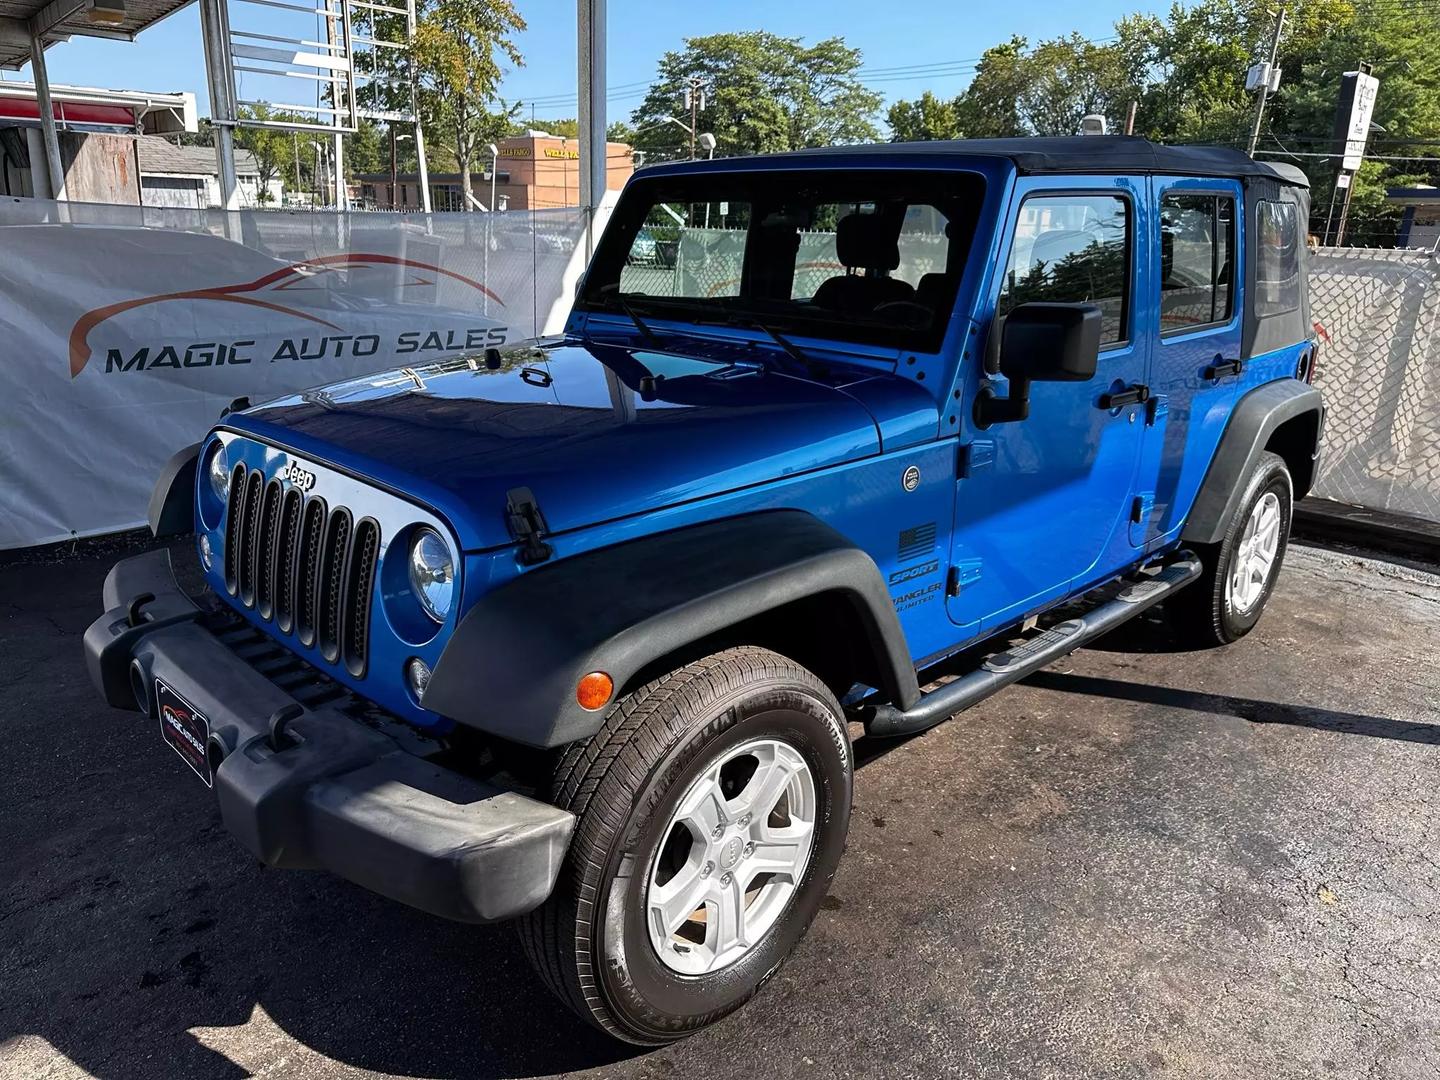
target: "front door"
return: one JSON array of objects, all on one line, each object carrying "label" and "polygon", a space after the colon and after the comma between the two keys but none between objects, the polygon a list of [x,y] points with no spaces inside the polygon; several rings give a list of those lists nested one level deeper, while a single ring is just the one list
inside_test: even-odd
[{"label": "front door", "polygon": [[1240,184],[1234,180],[1154,177],[1151,182],[1161,221],[1151,252],[1156,271],[1145,311],[1149,314],[1145,331],[1156,339],[1149,379],[1153,400],[1137,487],[1141,509],[1133,540],[1153,549],[1174,540],[1203,479],[1239,393],[1243,272],[1241,268],[1243,201]]},{"label": "front door", "polygon": [[[1104,396],[1143,385],[1149,361],[1148,335],[1135,310],[1149,288],[1147,191],[1145,179],[1051,177],[1020,179],[1002,247],[1004,269],[982,313],[995,312],[991,335],[998,335],[1005,313],[1028,301],[1093,302],[1105,316],[1096,377],[1084,383],[1040,382],[1032,383],[1029,419],[978,429],[970,418],[962,439],[948,608],[953,622],[982,633],[999,628],[1129,564],[1135,558],[1129,535],[1134,480],[1146,417],[1144,403],[1102,408]],[[1003,376],[992,379],[1002,397],[1006,392]],[[973,398],[979,380],[970,378],[966,395]]]}]

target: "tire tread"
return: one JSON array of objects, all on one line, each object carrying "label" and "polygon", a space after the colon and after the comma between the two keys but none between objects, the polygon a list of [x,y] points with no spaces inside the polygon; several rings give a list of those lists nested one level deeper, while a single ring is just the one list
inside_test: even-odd
[{"label": "tire tread", "polygon": [[574,1011],[616,1037],[632,1042],[656,1042],[626,1029],[608,1006],[590,955],[593,921],[607,860],[615,835],[625,827],[637,792],[665,753],[689,728],[704,724],[721,706],[758,682],[777,679],[799,684],[828,704],[837,716],[843,715],[830,690],[809,671],[771,650],[742,645],[687,663],[620,698],[606,713],[600,729],[591,739],[567,747],[555,763],[550,800],[578,817],[567,860],[549,901],[516,922],[523,949],[546,985]]}]

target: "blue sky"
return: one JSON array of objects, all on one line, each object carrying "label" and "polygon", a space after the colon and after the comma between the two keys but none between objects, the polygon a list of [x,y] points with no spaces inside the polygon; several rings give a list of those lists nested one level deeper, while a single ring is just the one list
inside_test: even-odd
[{"label": "blue sky", "polygon": [[[1100,0],[1087,4],[1049,0],[974,4],[945,0],[908,0],[904,4],[871,0],[729,0],[725,3],[666,0],[609,0],[609,119],[629,118],[664,51],[678,48],[683,37],[759,28],[812,41],[837,35],[863,50],[865,69],[861,76],[889,99],[918,96],[926,88],[945,95],[959,92],[970,78],[967,66],[958,62],[976,58],[986,47],[1017,33],[1036,39],[1076,30],[1093,38],[1107,38],[1117,17],[1135,10],[1166,10],[1167,0]],[[78,38],[54,46],[47,54],[52,82],[165,92],[193,89],[199,97],[201,115],[208,114],[197,9],[193,4],[128,43]],[[507,74],[500,92],[508,100],[535,101],[535,113],[544,119],[575,115],[575,8],[573,0],[518,0],[530,28],[518,40],[527,65]],[[244,8],[261,16],[275,11],[232,2],[232,13]],[[934,64],[928,72],[892,70]]]}]

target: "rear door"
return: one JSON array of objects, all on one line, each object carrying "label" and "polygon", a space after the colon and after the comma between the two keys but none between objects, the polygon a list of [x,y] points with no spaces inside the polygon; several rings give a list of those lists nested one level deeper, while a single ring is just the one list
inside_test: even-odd
[{"label": "rear door", "polygon": [[1243,198],[1238,180],[1156,177],[1151,179],[1160,222],[1150,252],[1156,270],[1147,304],[1147,332],[1155,341],[1148,383],[1151,389],[1142,462],[1137,483],[1137,512],[1131,536],[1134,544],[1157,548],[1175,537],[1201,483],[1238,396],[1240,382],[1241,317]]},{"label": "rear door", "polygon": [[[968,629],[994,630],[1133,560],[1127,529],[1143,428],[1144,405],[1100,408],[1102,396],[1144,383],[1149,360],[1149,336],[1136,308],[1148,288],[1146,179],[1062,176],[1021,178],[1002,247],[1005,268],[992,288],[995,336],[1006,313],[1026,301],[1086,301],[1098,304],[1105,315],[1096,377],[1084,383],[1033,382],[1028,420],[969,430],[959,472],[949,610],[952,620]],[[1001,396],[1007,392],[1002,376],[991,379]]]}]

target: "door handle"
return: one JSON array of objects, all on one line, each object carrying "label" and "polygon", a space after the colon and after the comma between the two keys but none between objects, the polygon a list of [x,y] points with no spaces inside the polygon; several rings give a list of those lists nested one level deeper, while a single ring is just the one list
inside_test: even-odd
[{"label": "door handle", "polygon": [[1148,400],[1151,392],[1146,384],[1131,384],[1131,385],[1120,391],[1108,393],[1101,395],[1097,407],[1104,411],[1108,411],[1132,404],[1142,403]]},{"label": "door handle", "polygon": [[1213,363],[1205,368],[1203,374],[1205,379],[1214,380],[1226,375],[1239,375],[1243,373],[1244,361],[1238,358],[1227,360],[1217,355]]}]

